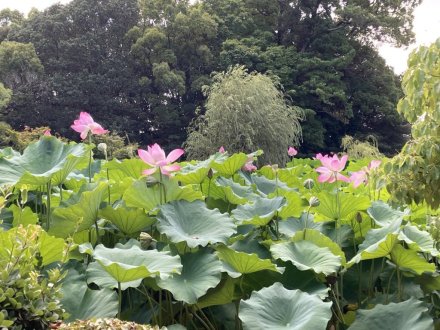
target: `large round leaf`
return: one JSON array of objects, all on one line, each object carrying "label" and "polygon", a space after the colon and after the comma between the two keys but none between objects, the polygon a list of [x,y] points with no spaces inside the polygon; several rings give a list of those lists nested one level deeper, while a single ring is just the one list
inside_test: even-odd
[{"label": "large round leaf", "polygon": [[372,229],[366,234],[365,239],[363,243],[359,245],[359,250],[357,254],[352,258],[348,264],[350,266],[363,260],[374,259],[384,257],[389,255],[398,240],[398,236],[400,231],[401,219],[396,219],[394,222],[387,226],[383,227],[379,229]]},{"label": "large round leaf", "polygon": [[229,177],[231,176],[243,167],[248,160],[248,156],[243,153],[236,153],[229,157],[224,154],[221,155],[211,164],[212,168],[216,170],[222,175]]},{"label": "large round leaf", "polygon": [[223,245],[218,245],[220,246],[216,247],[218,257],[225,263],[224,269],[231,277],[235,278],[245,274],[253,273],[262,270],[269,270],[278,272],[282,273],[284,269],[273,264],[270,259],[261,259],[256,253],[252,253],[240,252]]},{"label": "large round leaf", "polygon": [[[200,191],[193,190],[192,186],[186,186],[180,187],[176,181],[164,178],[161,184],[156,184],[150,187],[147,186],[146,179],[144,178],[134,182],[124,193],[123,199],[128,207],[136,207],[145,209],[146,211],[150,211],[167,201],[168,202],[176,200],[181,200],[192,201],[204,198]],[[163,190],[161,185],[165,186],[166,198],[162,197]]]},{"label": "large round leaf", "polygon": [[431,274],[435,272],[436,268],[434,264],[427,261],[422,257],[415,251],[406,249],[400,244],[396,244],[391,252],[391,260],[402,270],[411,272],[418,275],[422,275],[424,273]]},{"label": "large round leaf", "polygon": [[391,208],[391,206],[387,204],[382,201],[374,201],[367,211],[369,215],[375,222],[377,224],[382,227],[382,226],[386,226],[391,224],[396,221],[402,220],[404,216],[408,214],[408,210],[404,212]]},{"label": "large round leaf", "polygon": [[193,184],[198,184],[202,183],[209,173],[210,167],[213,157],[211,157],[204,161],[197,162],[196,164],[188,163],[184,166],[181,169],[175,176],[175,179],[186,185]]},{"label": "large round leaf", "polygon": [[421,301],[414,298],[408,300],[400,303],[391,303],[387,305],[376,305],[372,310],[358,310],[356,319],[349,329],[352,330],[365,330],[376,329],[399,330],[406,329],[429,330],[434,329],[433,319],[428,315],[428,310]]},{"label": "large round leaf", "polygon": [[210,243],[226,243],[229,237],[236,232],[236,227],[232,220],[228,215],[220,213],[217,209],[213,210],[207,208],[204,202],[200,201],[189,202],[185,201],[173,201],[173,202],[160,206],[160,211],[157,218],[159,222],[157,226],[160,232],[167,235],[173,243],[186,242],[189,247],[193,248],[197,246],[205,246]]},{"label": "large round leaf", "polygon": [[275,244],[270,247],[272,253],[274,258],[292,262],[299,270],[312,270],[318,274],[322,273],[326,275],[329,275],[338,271],[341,264],[341,257],[333,254],[329,248],[325,247],[320,247],[308,241],[300,241],[295,243],[291,242]]},{"label": "large round leaf", "polygon": [[277,211],[279,211],[286,201],[283,197],[276,197],[272,199],[258,197],[254,199],[252,204],[239,205],[237,208],[232,211],[233,217],[237,220],[240,225],[247,224],[251,224],[257,226],[263,226],[268,224],[271,220]]},{"label": "large round leaf", "polygon": [[400,240],[404,240],[408,245],[410,249],[417,251],[430,253],[433,256],[439,256],[439,251],[435,247],[436,245],[430,233],[419,229],[415,226],[407,225],[403,227],[402,233],[401,231],[399,237]]},{"label": "large round leaf", "polygon": [[169,277],[173,273],[180,273],[182,267],[179,256],[172,256],[167,252],[160,252],[156,250],[151,250],[145,251],[140,248],[139,243],[135,240],[130,240],[124,245],[120,244],[116,244],[115,248],[107,248],[101,244],[96,247],[92,255],[96,261],[100,263],[104,270],[110,274],[118,283],[129,282],[148,277]]},{"label": "large round leaf", "polygon": [[157,282],[158,286],[171,292],[176,300],[185,302],[189,304],[195,304],[199,297],[203,296],[209,289],[217,286],[221,279],[222,266],[220,261],[211,253],[201,250],[195,253],[190,253],[181,257],[183,268],[181,274],[177,274],[165,279],[159,279]]},{"label": "large round leaf", "polygon": [[[94,283],[102,288],[108,288],[113,289],[118,288],[118,281],[112,276],[103,268],[99,262],[91,262],[87,267],[86,271],[87,279],[88,283]],[[121,287],[121,290],[125,290],[128,288],[132,287],[136,288],[139,287],[143,279],[141,278],[139,279],[120,283]]]},{"label": "large round leaf", "polygon": [[250,299],[241,301],[240,306],[239,316],[243,323],[243,329],[283,329],[300,330],[309,329],[318,330],[320,329],[325,330],[332,314],[331,310],[332,302],[324,302],[316,296],[310,295],[299,290],[287,290],[279,283],[275,283],[270,287],[264,288],[257,292],[253,292]]},{"label": "large round leaf", "polygon": [[128,235],[136,233],[147,227],[152,225],[156,219],[148,217],[142,209],[136,208],[119,207],[115,208],[108,206],[99,212],[100,216],[108,220],[113,223],[116,227],[124,233]]},{"label": "large round leaf", "polygon": [[254,199],[257,195],[255,194],[250,186],[243,186],[238,183],[234,182],[233,180],[222,177],[217,177],[216,184],[220,186],[224,192],[226,198],[230,203],[238,205],[248,203],[248,201]]},{"label": "large round leaf", "polygon": [[319,231],[323,231],[323,222],[317,222],[319,223],[313,221],[313,214],[308,214],[303,212],[299,218],[289,218],[285,220],[278,222],[279,232],[288,237],[294,236],[296,232],[301,231],[306,228],[315,229]]},{"label": "large round leaf", "polygon": [[354,216],[356,212],[366,210],[370,205],[370,199],[366,196],[356,196],[351,194],[343,193],[339,193],[339,195],[327,191],[323,191],[317,195],[320,202],[319,206],[316,207],[317,215],[321,216],[325,220],[348,220]]},{"label": "large round leaf", "polygon": [[78,319],[83,319],[113,317],[116,315],[118,308],[118,298],[116,292],[110,289],[92,290],[88,288],[87,283],[83,274],[79,274],[75,269],[70,269],[62,285],[61,291],[63,295],[61,302],[63,306],[69,314],[69,318],[65,321],[72,321]]},{"label": "large round leaf", "polygon": [[103,195],[107,187],[106,183],[100,183],[91,191],[86,191],[74,196],[70,199],[71,204],[66,207],[59,207],[55,209],[52,215],[49,233],[55,236],[65,238],[74,233],[89,229],[97,219],[99,207],[103,197]]},{"label": "large round leaf", "polygon": [[43,185],[50,182],[54,185],[59,185],[65,180],[67,176],[84,157],[88,155],[89,147],[83,144],[67,144],[62,142],[56,138],[44,136],[38,141],[29,145],[24,151],[22,155],[13,154],[8,157],[0,157],[0,185],[5,184],[28,184],[36,186]]}]

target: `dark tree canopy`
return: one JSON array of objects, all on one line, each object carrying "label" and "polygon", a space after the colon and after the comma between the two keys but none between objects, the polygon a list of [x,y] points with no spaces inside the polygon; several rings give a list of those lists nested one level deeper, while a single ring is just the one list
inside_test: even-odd
[{"label": "dark tree canopy", "polygon": [[[378,40],[400,45],[407,44],[413,39],[412,28],[413,11],[421,0],[375,1],[349,0],[205,0],[192,4],[187,0],[74,0],[66,5],[55,5],[43,11],[33,10],[26,19],[22,14],[8,9],[0,11],[0,50],[13,47],[23,50],[16,54],[27,63],[24,70],[10,63],[0,69],[0,81],[13,92],[9,106],[0,112],[0,117],[17,129],[27,126],[50,126],[54,131],[71,138],[77,137],[69,128],[69,124],[81,110],[89,112],[107,128],[142,144],[157,142],[169,148],[180,147],[187,137],[187,128],[199,107],[204,114],[206,100],[201,87],[211,84],[213,72],[227,71],[230,66],[244,65],[248,70],[277,76],[287,101],[303,109],[307,119],[302,122],[304,142],[300,148],[303,153],[339,150],[341,137],[347,134],[361,139],[371,134],[375,135],[383,152],[394,153],[401,147],[408,129],[394,109],[401,94],[399,79],[379,56],[372,43]],[[30,51],[31,45],[35,50],[33,61]],[[11,77],[26,77],[16,80],[11,84]]]}]

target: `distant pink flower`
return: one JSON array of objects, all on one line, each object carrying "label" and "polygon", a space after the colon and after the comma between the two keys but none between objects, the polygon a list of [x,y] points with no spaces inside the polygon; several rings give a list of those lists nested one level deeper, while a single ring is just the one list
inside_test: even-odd
[{"label": "distant pink flower", "polygon": [[291,146],[291,147],[288,148],[288,155],[291,157],[295,157],[293,156],[297,155],[298,151],[295,148]]},{"label": "distant pink flower", "polygon": [[176,149],[172,151],[166,156],[165,152],[157,143],[151,146],[148,146],[147,150],[138,149],[138,153],[139,157],[146,163],[154,168],[144,170],[143,173],[145,175],[150,175],[156,172],[159,167],[161,172],[161,173],[165,175],[170,176],[172,172],[179,171],[181,167],[177,164],[169,165],[175,161],[184,154],[184,150],[180,149]]},{"label": "distant pink flower", "polygon": [[48,129],[44,131],[43,135],[46,136],[52,136],[51,131],[52,130]]},{"label": "distant pink flower", "polygon": [[348,157],[347,155],[342,156],[340,160],[336,154],[331,157],[327,155],[317,154],[315,158],[320,160],[323,166],[317,168],[316,171],[320,174],[318,178],[318,182],[327,182],[332,183],[338,180],[346,182],[350,182],[350,179],[340,173],[345,167]]},{"label": "distant pink flower", "polygon": [[223,146],[221,146],[218,151],[220,153],[225,153],[226,152]]},{"label": "distant pink flower", "polygon": [[243,167],[242,166],[242,170],[252,172],[258,169],[257,168],[253,163],[254,159],[253,155],[249,156],[247,161]]},{"label": "distant pink flower", "polygon": [[77,132],[81,133],[80,136],[82,140],[86,139],[90,131],[92,135],[93,134],[100,135],[108,133],[109,131],[104,129],[101,125],[95,122],[89,113],[85,112],[81,112],[79,118],[80,119],[75,120],[71,128]]},{"label": "distant pink flower", "polygon": [[363,183],[367,183],[368,182],[368,178],[372,171],[380,166],[381,162],[380,160],[374,160],[370,162],[370,163],[367,167],[363,167],[362,169],[356,172],[353,172],[350,177],[350,181],[352,182],[354,187],[356,188]]}]

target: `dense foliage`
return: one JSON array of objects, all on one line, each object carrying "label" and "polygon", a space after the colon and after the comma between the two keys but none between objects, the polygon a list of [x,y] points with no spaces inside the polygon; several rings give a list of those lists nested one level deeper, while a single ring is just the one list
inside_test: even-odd
[{"label": "dense foliage", "polygon": [[[0,183],[3,192],[1,202],[0,262],[35,273],[24,281],[8,280],[12,273],[7,271],[0,280],[1,288],[8,298],[13,293],[22,299],[0,300],[3,325],[18,327],[36,322],[58,328],[61,317],[67,322],[97,318],[103,319],[115,317],[143,324],[193,329],[248,329],[263,328],[316,329],[339,328],[362,329],[373,324],[386,324],[389,329],[413,328],[430,330],[440,317],[438,303],[438,233],[440,229],[435,222],[427,226],[426,207],[411,205],[397,209],[385,203],[389,198],[378,160],[352,160],[346,169],[347,157],[317,155],[316,160],[294,159],[284,168],[268,165],[256,170],[250,165],[260,153],[253,154],[218,152],[203,161],[175,163],[184,150],[173,150],[168,155],[156,144],[138,152],[141,159],[92,160],[91,145],[62,142],[55,137],[46,135],[27,147],[22,154],[9,148],[0,151]],[[83,113],[72,127],[81,132],[100,134],[106,131]],[[33,238],[29,250],[11,248],[10,244],[26,243],[30,234]],[[23,264],[11,261],[11,255],[19,257]],[[25,290],[27,281],[33,281],[31,291]],[[59,283],[63,296],[59,301]],[[43,306],[44,314],[35,306]],[[12,301],[12,312],[7,312]]]},{"label": "dense foliage", "polygon": [[440,206],[440,193],[438,188],[440,183],[440,61],[440,38],[429,47],[421,47],[412,53],[409,60],[409,70],[404,74],[403,84],[405,95],[399,102],[398,109],[412,125],[412,139],[405,145],[400,154],[395,157],[386,170],[393,176],[389,186],[396,199],[408,203],[414,202],[418,203],[425,202],[435,210]]},{"label": "dense foliage", "polygon": [[[401,93],[398,79],[386,65],[372,45],[374,40],[384,40],[398,44],[408,44],[412,39],[412,12],[421,0],[377,1],[308,1],[203,0],[198,2],[162,0],[74,0],[66,5],[55,5],[41,12],[34,10],[25,18],[18,12],[6,9],[0,12],[0,54],[11,53],[12,57],[0,57],[0,81],[14,93],[8,108],[1,111],[0,118],[19,130],[25,125],[32,127],[49,126],[57,133],[70,138],[75,137],[63,124],[81,110],[90,112],[107,127],[121,136],[127,136],[133,142],[144,144],[156,141],[171,148],[181,146],[186,139],[188,125],[195,116],[196,107],[201,107],[201,114],[205,112],[202,87],[211,83],[211,74],[238,64],[244,65],[250,72],[269,73],[278,77],[290,102],[304,110],[307,118],[303,123],[303,154],[309,154],[318,150],[338,150],[342,136],[348,134],[362,140],[369,135],[374,134],[383,152],[394,153],[400,149],[408,129],[393,109]],[[0,104],[4,104],[4,92],[0,87]]]},{"label": "dense foliage", "polygon": [[242,67],[234,67],[225,73],[220,73],[214,76],[212,85],[205,92],[207,96],[206,113],[193,122],[185,146],[189,159],[204,159],[218,150],[219,146],[228,146],[228,152],[242,152],[249,153],[260,148],[266,151],[259,160],[264,164],[275,163],[284,166],[288,159],[286,151],[293,144],[299,145],[301,138],[301,129],[299,121],[303,116],[302,111],[290,106],[286,103],[282,94],[277,88],[276,83],[270,77],[256,73],[250,74]]}]

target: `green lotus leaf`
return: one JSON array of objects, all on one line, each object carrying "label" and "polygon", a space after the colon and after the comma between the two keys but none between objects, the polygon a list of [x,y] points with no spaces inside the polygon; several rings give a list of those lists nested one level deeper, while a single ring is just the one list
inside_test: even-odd
[{"label": "green lotus leaf", "polygon": [[428,313],[428,308],[424,307],[424,303],[414,298],[410,298],[410,299],[400,303],[391,303],[387,305],[378,304],[372,310],[358,310],[355,321],[349,328],[351,330],[365,330],[376,329],[399,330],[406,329],[429,330],[434,329],[434,324],[432,319]]},{"label": "green lotus leaf", "polygon": [[42,232],[39,239],[40,245],[40,253],[42,260],[42,266],[48,265],[54,262],[61,261],[65,258],[65,253],[67,253],[67,247],[64,239],[55,237],[50,235],[47,232],[43,231]]},{"label": "green lotus leaf", "polygon": [[283,191],[292,191],[292,189],[288,187],[285,183],[279,180],[274,180],[276,179],[271,180],[263,176],[259,176],[254,174],[244,173],[241,176],[246,180],[248,184],[254,186],[257,191],[261,194],[266,197],[276,192],[277,189]]},{"label": "green lotus leaf", "polygon": [[220,186],[223,190],[227,201],[233,204],[239,205],[247,203],[251,200],[256,199],[254,198],[258,196],[253,193],[252,187],[247,186],[243,186],[229,179],[222,177],[217,177],[216,184]]},{"label": "green lotus leaf", "polygon": [[176,300],[191,304],[195,304],[199,297],[203,296],[209,289],[217,286],[221,279],[222,264],[216,257],[216,256],[203,250],[199,250],[198,252],[185,254],[181,257],[183,268],[181,273],[165,279],[159,279],[157,282],[158,286],[171,292]]},{"label": "green lotus leaf", "polygon": [[219,172],[223,176],[229,177],[234,174],[244,166],[248,159],[247,155],[243,153],[236,153],[228,157],[222,155],[216,159],[211,163],[212,168]]},{"label": "green lotus leaf", "polygon": [[230,304],[234,300],[235,296],[235,286],[238,281],[230,277],[227,277],[221,281],[215,288],[209,290],[205,295],[198,299],[197,306],[202,309],[210,306]]},{"label": "green lotus leaf", "polygon": [[[147,188],[146,180],[147,179],[143,178],[136,181],[124,192],[123,199],[128,207],[136,207],[145,209],[148,212],[161,205],[162,188],[159,183]],[[195,201],[193,200],[203,199],[203,196],[200,191],[193,190],[192,186],[188,186],[180,187],[176,181],[164,178],[163,185],[165,186],[166,194],[166,199],[162,199],[162,203],[178,200]]]},{"label": "green lotus leaf", "polygon": [[280,192],[280,196],[282,196],[285,198],[287,202],[285,206],[280,210],[279,215],[282,219],[286,219],[292,217],[296,218],[300,217],[306,205],[304,201],[301,197],[299,193],[295,191],[284,191],[284,190]]},{"label": "green lotus leaf", "polygon": [[[88,265],[86,271],[87,279],[89,283],[94,283],[101,288],[108,288],[113,289],[118,288],[118,281],[112,276],[101,266],[99,262],[93,262]],[[139,287],[143,279],[143,278],[132,281],[124,282],[120,283],[121,287],[121,291],[131,287],[135,288]]]},{"label": "green lotus leaf", "polygon": [[240,225],[251,224],[257,226],[263,226],[268,224],[272,219],[276,212],[280,210],[283,205],[285,205],[286,201],[283,197],[278,197],[270,199],[261,197],[256,197],[252,204],[239,205],[232,212],[233,217],[237,220]]},{"label": "green lotus leaf", "polygon": [[186,242],[189,247],[193,248],[197,246],[205,246],[210,243],[226,243],[229,237],[236,232],[236,227],[231,218],[226,214],[220,213],[217,209],[213,210],[207,208],[204,202],[200,201],[189,202],[185,201],[174,201],[160,206],[160,211],[157,217],[158,221],[157,227],[161,233],[166,234],[169,239],[174,243]]},{"label": "green lotus leaf", "polygon": [[281,329],[302,330],[306,329],[325,330],[332,315],[331,308],[332,302],[323,302],[320,298],[298,290],[289,290],[284,288],[281,283],[276,283],[271,286],[252,293],[251,297],[247,300],[240,301],[239,318],[242,320],[244,329]]},{"label": "green lotus leaf", "polygon": [[365,239],[363,243],[359,245],[359,250],[356,256],[355,256],[349,261],[348,266],[351,266],[352,264],[360,262],[362,260],[374,259],[388,256],[392,250],[394,246],[398,240],[398,236],[400,231],[401,219],[396,219],[394,222],[387,226],[379,229],[372,229],[366,234]]},{"label": "green lotus leaf", "polygon": [[405,241],[408,245],[410,249],[417,251],[430,253],[433,256],[439,256],[439,251],[435,247],[435,243],[432,237],[429,232],[418,229],[417,226],[409,225],[404,226],[402,231],[399,235],[399,239]]},{"label": "green lotus leaf", "polygon": [[210,157],[210,158],[204,161],[197,162],[196,164],[189,163],[185,164],[175,176],[175,179],[185,185],[194,184],[198,184],[202,183],[207,176],[209,172],[213,158],[214,157]]},{"label": "green lotus leaf", "polygon": [[99,211],[99,216],[108,220],[112,223],[121,231],[125,234],[129,235],[140,232],[143,229],[147,227],[152,225],[156,219],[148,217],[142,209],[136,208],[129,208],[121,206],[116,208],[107,205],[107,207]]},{"label": "green lotus leaf", "polygon": [[347,220],[351,219],[356,213],[356,212],[366,210],[370,205],[370,199],[366,196],[356,196],[351,194],[343,193],[339,193],[339,209],[338,207],[337,196],[334,192],[323,191],[316,195],[321,203],[315,208],[317,213],[326,220],[339,220],[337,219]]},{"label": "green lotus leaf", "polygon": [[107,272],[119,283],[130,282],[148,277],[168,277],[175,273],[180,273],[182,267],[179,256],[172,256],[167,252],[160,252],[156,250],[142,250],[136,240],[131,239],[125,245],[121,244],[116,244],[115,248],[107,248],[100,243],[93,252],[93,257],[103,268]]},{"label": "green lotus leaf", "polygon": [[28,207],[21,208],[16,205],[11,205],[8,209],[12,212],[13,216],[13,220],[12,224],[15,228],[16,226],[21,225],[25,226],[31,224],[37,224],[38,220],[38,215],[36,214]]},{"label": "green lotus leaf", "polygon": [[313,214],[302,213],[300,218],[289,218],[285,220],[278,222],[279,232],[288,237],[294,236],[296,232],[301,231],[306,228],[309,229],[315,229],[319,231],[323,231],[323,223],[321,222],[317,223],[313,221]]},{"label": "green lotus leaf", "polygon": [[121,180],[124,178],[129,177],[135,180],[139,179],[142,175],[142,171],[151,167],[138,158],[132,158],[130,159],[126,159],[121,161],[114,159],[105,164],[105,168],[108,168],[109,172],[110,179],[117,181]]},{"label": "green lotus leaf", "polygon": [[418,275],[422,275],[424,273],[434,273],[436,269],[435,264],[428,262],[415,251],[405,249],[401,244],[395,244],[391,252],[391,259],[400,269],[414,273]]},{"label": "green lotus leaf", "polygon": [[66,322],[73,321],[79,319],[102,318],[108,318],[113,317],[117,314],[118,308],[118,298],[116,292],[110,289],[92,290],[88,288],[84,274],[79,274],[75,269],[70,269],[67,276],[63,282],[61,290],[62,294],[61,302],[63,306],[69,314],[69,316]]},{"label": "green lotus leaf", "polygon": [[52,214],[51,223],[49,230],[49,233],[57,237],[66,238],[74,233],[89,229],[93,224],[97,218],[100,204],[103,199],[104,193],[107,189],[107,184],[101,182],[91,191],[87,191],[81,192],[77,195],[72,197],[69,201],[70,205],[66,207],[59,207],[54,210]]},{"label": "green lotus leaf", "polygon": [[409,213],[407,212],[403,212],[394,209],[389,205],[382,201],[374,201],[371,206],[367,210],[367,212],[371,218],[375,221],[375,223],[382,227],[389,225],[394,222],[398,220],[403,220],[403,217]]},{"label": "green lotus leaf", "polygon": [[327,236],[317,230],[313,229],[308,229],[308,228],[296,233],[291,239],[292,242],[307,241],[312,243],[319,247],[326,247],[335,255],[340,257],[341,259],[342,266],[345,266],[346,260],[345,254],[342,250],[340,246]]},{"label": "green lotus leaf", "polygon": [[5,184],[27,184],[35,186],[39,186],[44,185],[50,182],[54,185],[59,185],[65,180],[67,176],[88,154],[89,146],[82,144],[77,144],[73,143],[69,144],[64,143],[54,137],[43,136],[39,141],[30,144],[24,151],[22,155],[11,154],[7,157],[0,157],[0,171],[2,174],[0,177],[0,185]]},{"label": "green lotus leaf", "polygon": [[224,269],[231,277],[235,278],[245,274],[253,273],[262,270],[269,270],[281,273],[285,270],[284,269],[273,264],[270,259],[262,259],[255,253],[249,253],[237,251],[228,247],[223,245],[216,246],[217,255],[224,263]]},{"label": "green lotus leaf", "polygon": [[308,241],[299,241],[297,242],[288,242],[275,244],[270,247],[270,251],[275,259],[280,259],[284,261],[289,261],[295,265],[299,270],[313,270],[315,273],[329,275],[338,271],[341,265],[341,257],[334,255],[328,247],[320,247]]}]

